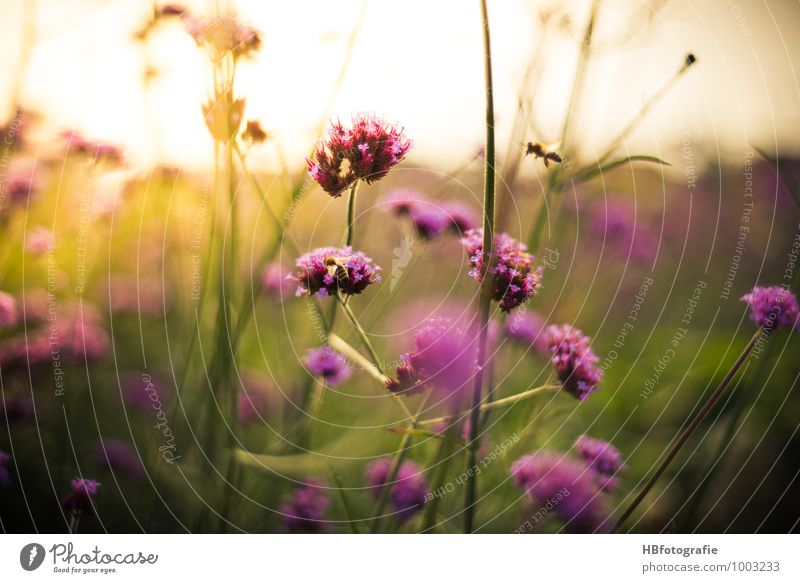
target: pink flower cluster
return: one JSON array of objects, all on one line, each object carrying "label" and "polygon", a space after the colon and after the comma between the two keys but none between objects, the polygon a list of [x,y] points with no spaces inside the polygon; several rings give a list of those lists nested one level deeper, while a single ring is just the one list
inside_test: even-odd
[{"label": "pink flower cluster", "polygon": [[[533,269],[533,256],[527,252],[527,246],[504,233],[495,234],[493,243],[494,247],[490,264],[490,269],[495,282],[492,299],[499,302],[502,311],[509,312],[535,295],[541,286],[542,268]],[[476,281],[481,282],[484,270],[483,229],[479,228],[467,231],[462,243],[469,256],[470,274]]]},{"label": "pink flower cluster", "polygon": [[579,329],[566,325],[551,325],[546,330],[547,343],[552,356],[551,360],[559,379],[563,384],[565,390],[576,399],[583,400],[587,399],[589,394],[597,390],[603,371],[597,366],[598,358],[589,346],[591,339],[583,334]]},{"label": "pink flower cluster", "polygon": [[363,180],[370,184],[384,177],[392,167],[403,161],[413,143],[405,136],[403,128],[387,122],[378,116],[369,114],[358,114],[353,117],[350,127],[346,127],[341,121],[333,122],[326,138],[316,148],[312,156],[306,160],[309,174],[331,197],[338,197],[357,180]]},{"label": "pink flower cluster", "polygon": [[380,281],[380,267],[373,264],[371,259],[360,252],[353,251],[351,247],[346,246],[341,248],[329,247],[319,248],[297,259],[296,266],[297,270],[290,276],[297,284],[296,296],[312,295],[317,294],[324,296],[336,296],[338,292],[347,295],[356,295],[361,293],[370,285]]},{"label": "pink flower cluster", "polygon": [[430,200],[422,193],[413,189],[398,189],[391,192],[384,201],[390,212],[399,217],[409,217],[419,237],[426,240],[430,240],[443,233],[449,231],[460,236],[479,225],[476,213],[467,205],[458,201],[436,201]]}]

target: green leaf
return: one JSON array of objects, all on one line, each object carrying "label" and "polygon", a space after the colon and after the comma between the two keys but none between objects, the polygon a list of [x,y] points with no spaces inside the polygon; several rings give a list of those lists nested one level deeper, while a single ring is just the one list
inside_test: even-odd
[{"label": "green leaf", "polygon": [[587,167],[578,171],[573,175],[573,179],[579,181],[586,181],[610,171],[622,165],[634,162],[647,162],[667,166],[672,166],[669,163],[657,157],[645,155],[632,155],[612,160],[602,165],[598,166]]}]

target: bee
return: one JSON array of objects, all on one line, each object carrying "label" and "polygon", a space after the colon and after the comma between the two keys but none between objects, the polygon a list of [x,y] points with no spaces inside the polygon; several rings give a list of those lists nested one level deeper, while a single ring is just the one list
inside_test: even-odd
[{"label": "bee", "polygon": [[349,273],[347,268],[344,264],[346,257],[342,258],[338,257],[330,256],[325,258],[324,263],[330,276],[334,277],[338,284],[344,284],[349,278]]},{"label": "bee", "polygon": [[535,159],[541,158],[543,161],[546,168],[549,168],[551,162],[560,163],[562,162],[562,157],[557,152],[549,150],[546,146],[538,142],[529,142],[526,144],[525,155],[533,155]]}]

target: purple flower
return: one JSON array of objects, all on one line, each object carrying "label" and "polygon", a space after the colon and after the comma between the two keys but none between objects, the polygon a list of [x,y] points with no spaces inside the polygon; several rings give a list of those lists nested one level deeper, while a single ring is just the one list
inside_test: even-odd
[{"label": "purple flower", "polygon": [[797,299],[792,292],[780,286],[772,286],[770,287],[754,287],[752,291],[741,298],[751,309],[751,319],[766,332],[770,332],[777,327],[783,327],[791,329],[798,328],[798,318],[800,311]]},{"label": "purple flower", "polygon": [[270,263],[265,266],[261,276],[261,289],[264,294],[279,301],[292,297],[294,288],[294,285],[291,279],[289,270],[285,269],[278,263]]},{"label": "purple flower", "polygon": [[546,330],[548,347],[552,356],[551,360],[559,379],[563,384],[566,391],[578,400],[585,400],[589,394],[597,390],[603,371],[597,366],[598,358],[589,346],[590,338],[585,336],[579,329],[566,325],[551,325]]},{"label": "purple flower", "polygon": [[197,17],[184,14],[184,22],[186,31],[194,40],[199,47],[207,47],[215,53],[215,60],[230,52],[236,58],[249,56],[260,48],[261,40],[259,32],[251,26],[241,23],[234,17],[230,15],[220,15],[212,17]]},{"label": "purple flower", "polygon": [[[494,279],[493,300],[500,302],[501,311],[509,312],[532,297],[541,286],[542,267],[532,270],[533,256],[526,251],[527,247],[503,232],[494,236],[494,247],[491,268]],[[470,274],[476,281],[481,282],[484,265],[483,240],[483,228],[469,230],[462,239],[462,243],[469,256]]]},{"label": "purple flower", "polygon": [[132,372],[128,372],[121,375],[120,380],[125,404],[143,411],[152,411],[159,408],[164,408],[172,401],[173,393],[172,385],[165,382],[155,374]]},{"label": "purple flower", "polygon": [[26,167],[10,170],[5,182],[0,189],[0,212],[11,207],[25,207],[30,199],[36,194],[39,186],[34,166]]},{"label": "purple flower", "polygon": [[617,474],[625,469],[620,452],[609,443],[599,439],[595,439],[585,435],[580,435],[575,442],[575,448],[588,466],[597,473],[600,486],[605,492],[611,492],[616,488],[618,481]]},{"label": "purple flower", "polygon": [[77,477],[71,480],[72,491],[65,496],[61,501],[61,507],[65,510],[76,514],[80,516],[90,516],[95,514],[94,504],[93,500],[101,484],[97,481],[93,479],[86,479]]},{"label": "purple flower", "polygon": [[0,291],[0,329],[15,326],[18,322],[18,312],[16,299],[10,294]]},{"label": "purple flower", "polygon": [[95,445],[95,455],[98,460],[112,470],[126,476],[131,479],[136,481],[141,480],[144,474],[144,470],[137,451],[130,443],[120,440],[107,438],[98,441]]},{"label": "purple flower", "polygon": [[10,474],[8,470],[5,466],[11,460],[11,456],[7,453],[0,449],[0,487],[7,488],[11,486]]},{"label": "purple flower", "polygon": [[506,319],[504,330],[506,337],[523,345],[533,347],[542,354],[547,354],[548,350],[545,329],[545,321],[537,312],[518,310]]},{"label": "purple flower", "polygon": [[477,368],[476,358],[477,346],[475,339],[455,327],[450,319],[444,318],[429,319],[427,324],[414,334],[414,350],[401,356],[400,363],[397,369],[397,379],[390,380],[386,387],[391,391],[397,393],[412,394],[427,386],[439,391],[445,396],[455,396],[457,401],[467,392]]},{"label": "purple flower", "polygon": [[472,208],[465,204],[457,201],[447,201],[441,204],[441,208],[448,218],[449,226],[458,236],[463,236],[466,232],[479,227],[480,223],[477,214]]},{"label": "purple flower", "polygon": [[598,204],[592,206],[589,222],[590,230],[595,237],[601,239],[601,243],[608,244],[615,252],[640,262],[646,262],[652,259],[658,248],[658,240],[650,230],[645,226],[636,222],[636,208],[629,202],[622,200],[611,200],[603,205]]},{"label": "purple flower", "polygon": [[344,356],[336,352],[328,346],[308,350],[304,358],[304,362],[310,373],[317,376],[321,376],[329,386],[333,387],[348,379],[351,373]]},{"label": "purple flower", "polygon": [[388,207],[388,211],[398,216],[406,216],[410,214],[413,209],[417,208],[420,204],[428,202],[427,197],[421,192],[414,189],[406,188],[392,190],[384,200],[384,204]]},{"label": "purple flower", "polygon": [[593,472],[580,462],[555,452],[543,451],[532,455],[525,455],[514,462],[511,469],[511,474],[515,484],[530,496],[536,510],[545,509],[556,514],[562,521],[566,532],[575,533],[589,533],[605,530],[608,515]]},{"label": "purple flower", "polygon": [[331,197],[338,197],[357,180],[363,180],[370,184],[384,177],[392,167],[403,161],[412,144],[404,134],[403,128],[387,122],[378,116],[369,114],[355,114],[352,119],[350,127],[346,127],[338,120],[332,123],[326,138],[316,148],[311,158],[306,159],[309,174]]},{"label": "purple flower", "polygon": [[350,246],[340,248],[330,247],[319,248],[300,257],[296,263],[297,271],[291,276],[297,284],[296,296],[320,294],[322,296],[336,296],[337,292],[347,295],[354,295],[359,294],[370,285],[380,281],[379,272],[381,268],[373,264],[371,259],[360,252],[354,252]]},{"label": "purple flower", "polygon": [[[391,503],[400,520],[406,520],[420,510],[425,503],[429,490],[428,484],[421,467],[408,459],[402,463],[398,471],[395,481],[391,487],[390,496]],[[392,462],[391,458],[383,458],[370,463],[367,467],[365,473],[366,482],[372,489],[372,493],[377,499],[382,488],[388,482]]]},{"label": "purple flower", "polygon": [[43,255],[55,247],[55,238],[53,232],[43,226],[38,226],[31,230],[26,237],[25,248],[28,253],[34,256],[39,256]]},{"label": "purple flower", "polygon": [[325,514],[329,504],[329,500],[320,483],[312,481],[302,487],[294,490],[289,496],[285,498],[280,508],[281,518],[285,530],[291,533],[317,533],[325,530]]}]

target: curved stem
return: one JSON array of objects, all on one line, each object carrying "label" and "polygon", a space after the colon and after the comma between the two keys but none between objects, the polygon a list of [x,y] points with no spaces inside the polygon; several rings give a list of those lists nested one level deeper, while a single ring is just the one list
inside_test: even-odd
[{"label": "curved stem", "polygon": [[765,332],[760,327],[753,336],[727,374],[691,422],[682,433],[644,487],[618,520],[613,527],[612,532],[617,532],[646,496],[692,434],[717,402],[738,370],[747,358],[761,337]]}]

